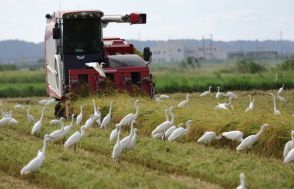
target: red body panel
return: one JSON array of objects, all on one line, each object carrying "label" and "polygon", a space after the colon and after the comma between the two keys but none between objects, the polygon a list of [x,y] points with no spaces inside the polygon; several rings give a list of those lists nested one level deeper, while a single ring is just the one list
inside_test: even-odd
[{"label": "red body panel", "polygon": [[[150,78],[150,75],[148,67],[128,67],[126,68],[122,67],[117,68],[104,68],[104,71],[107,77],[108,78],[101,77],[98,72],[93,69],[79,69],[69,70],[70,79],[70,86],[72,91],[79,88],[80,80],[80,76],[87,76],[87,87],[90,92],[94,92],[96,91],[103,90],[103,85],[106,81],[106,79],[113,80],[113,84],[115,85],[115,89],[119,91],[127,91],[132,93],[135,87],[140,88],[141,92],[149,96],[152,96],[152,82]],[[133,73],[140,74],[140,82],[134,83],[132,76]]]}]

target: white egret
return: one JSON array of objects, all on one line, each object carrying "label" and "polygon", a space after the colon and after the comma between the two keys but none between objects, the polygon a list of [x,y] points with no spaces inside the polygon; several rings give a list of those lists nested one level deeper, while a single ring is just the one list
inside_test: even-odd
[{"label": "white egret", "polygon": [[153,135],[152,134],[152,138],[158,139],[162,139],[164,136],[164,132],[160,132],[158,133],[157,133]]},{"label": "white egret", "polygon": [[96,116],[92,114],[91,116],[90,114],[90,118],[86,121],[84,126],[85,126],[86,129],[91,128],[89,127],[93,127],[92,126],[98,118],[97,116],[99,115],[96,115]]},{"label": "white egret", "polygon": [[91,100],[93,101],[93,105],[94,115],[96,118],[96,120],[95,120],[98,125],[100,126],[101,124],[101,112],[99,111],[100,107],[96,108],[96,104],[95,99]]},{"label": "white egret", "polygon": [[293,149],[289,151],[284,159],[283,163],[284,161],[284,163],[288,163],[292,161],[294,161],[294,147]]},{"label": "white egret", "polygon": [[236,150],[239,151],[246,149],[251,148],[253,144],[257,141],[260,136],[264,131],[265,127],[266,128],[270,126],[267,124],[263,124],[260,129],[260,130],[257,134],[253,135],[251,135],[247,137],[237,146]]},{"label": "white egret", "polygon": [[16,109],[20,109],[21,110],[25,109],[25,106],[21,104],[18,104],[13,107]]},{"label": "white egret", "polygon": [[292,130],[291,133],[291,140],[286,143],[284,147],[283,153],[283,157],[287,157],[286,156],[291,149],[294,149],[294,130]]},{"label": "white egret", "polygon": [[101,76],[105,78],[106,78],[106,77],[105,73],[103,69],[103,65],[107,64],[103,62],[100,63],[98,62],[90,62],[85,64],[89,67],[90,67],[94,68],[99,74]]},{"label": "white egret", "polygon": [[168,141],[172,141],[177,139],[181,137],[182,136],[187,133],[192,123],[192,120],[188,120],[186,123],[186,129],[182,127],[177,128],[173,133],[172,131],[172,134],[168,137]]},{"label": "white egret", "polygon": [[119,126],[115,128],[117,129],[116,143],[115,146],[113,148],[112,155],[113,161],[118,161],[120,155],[122,151],[122,149],[120,145],[120,137],[121,127]]},{"label": "white egret", "polygon": [[42,108],[42,113],[39,121],[36,122],[33,127],[31,133],[33,135],[37,132],[39,132],[41,128],[44,115],[45,108]]},{"label": "white egret", "polygon": [[211,131],[208,131],[204,133],[204,135],[199,138],[197,142],[200,143],[209,143],[214,140],[219,140],[223,137],[220,135],[221,136],[217,136],[215,132]]},{"label": "white egret", "polygon": [[50,133],[49,136],[50,138],[51,136],[51,141],[55,141],[61,138],[62,136],[63,131],[64,133],[64,118],[62,117],[61,116],[60,121],[61,128]]},{"label": "white egret", "polygon": [[50,97],[49,98],[40,100],[39,103],[39,104],[44,105],[50,100],[54,98]]},{"label": "white egret", "polygon": [[27,174],[31,172],[36,170],[42,165],[45,158],[45,154],[47,146],[47,143],[50,138],[48,134],[47,133],[44,137],[43,142],[43,146],[42,150],[39,150],[37,156],[33,159],[25,166],[21,169],[20,174],[21,172],[21,175]]},{"label": "white egret", "polygon": [[272,94],[273,100],[273,111],[274,115],[281,115],[281,112],[277,109],[276,105],[276,101],[275,97],[273,93],[269,93],[271,96]]},{"label": "white egret", "polygon": [[85,131],[86,127],[84,126],[82,126],[80,130],[81,131],[77,131],[68,138],[64,144],[64,148],[68,148],[67,149],[74,145],[74,144],[78,143],[85,134]]},{"label": "white egret", "polygon": [[218,109],[229,110],[227,106],[227,103],[217,103],[219,104],[215,106],[215,109]]},{"label": "white egret", "polygon": [[[131,123],[132,121],[137,119],[139,112],[139,108],[138,104],[139,100],[136,100],[134,104],[134,106],[136,110],[135,114],[133,113],[131,113],[127,115],[117,124],[116,123],[116,127],[121,127],[121,128],[125,125],[127,125]],[[116,129],[112,130],[112,131],[110,135],[110,141],[115,140],[113,139],[117,138],[118,131],[119,130]]]},{"label": "white egret", "polygon": [[228,92],[223,96],[226,96],[230,98],[237,98],[237,95],[235,93],[228,91],[230,92]]},{"label": "white egret", "polygon": [[134,134],[134,123],[137,121],[133,120],[131,123],[131,130],[129,135],[124,138],[120,141],[120,145],[122,150],[125,149],[129,149],[131,144],[131,140]]},{"label": "white egret", "polygon": [[282,92],[284,88],[284,84],[282,84],[282,86],[278,91],[277,93],[279,94],[282,93]]},{"label": "white egret", "polygon": [[224,93],[219,91],[220,89],[220,87],[217,87],[218,91],[216,94],[215,98],[217,99],[221,97],[222,96],[224,96]]},{"label": "white egret", "polygon": [[52,125],[59,125],[61,123],[60,119],[54,119],[49,122],[51,126]]},{"label": "white egret", "polygon": [[120,127],[118,126],[120,125],[116,124],[116,128],[112,130],[111,134],[110,135],[110,141],[112,141],[116,139],[117,137],[118,131],[117,127]]},{"label": "white egret", "polygon": [[83,119],[83,106],[84,108],[83,104],[81,107],[80,105],[80,113],[77,117],[76,120],[76,124],[79,125],[80,125]]},{"label": "white egret", "polygon": [[246,109],[245,112],[247,112],[251,110],[253,110],[254,106],[254,100],[255,99],[251,100],[251,96],[249,93],[249,105]]},{"label": "white egret", "polygon": [[108,114],[104,117],[100,126],[102,128],[107,128],[109,123],[110,123],[111,119],[112,106],[113,102],[112,100],[110,103],[109,111]]},{"label": "white egret", "polygon": [[277,93],[277,99],[281,101],[282,102],[286,102],[286,99],[282,96],[279,94],[281,93]]},{"label": "white egret", "polygon": [[62,133],[61,134],[60,138],[68,134],[72,128],[73,127],[74,119],[74,115],[73,113],[70,125],[66,125],[64,128]]},{"label": "white egret", "polygon": [[188,104],[190,95],[188,93],[186,96],[186,99],[180,102],[177,106],[179,108],[183,108]]},{"label": "white egret", "polygon": [[245,182],[245,174],[244,173],[240,173],[240,185],[235,189],[246,189]]},{"label": "white egret", "polygon": [[134,148],[136,143],[137,137],[137,133],[138,129],[136,128],[134,128],[134,133],[131,139],[130,144],[130,149]]},{"label": "white egret", "polygon": [[58,103],[55,99],[56,98],[52,98],[50,99],[43,105],[47,106],[54,105]]},{"label": "white egret", "polygon": [[6,116],[2,116],[4,117],[0,119],[0,126],[5,126],[9,123],[10,119],[10,118]]},{"label": "white egret", "polygon": [[201,94],[200,93],[200,97],[207,96],[210,94],[212,86],[209,86],[209,90],[204,92]]},{"label": "white egret", "polygon": [[123,118],[122,119],[117,125],[119,125],[120,127],[124,127],[122,126],[127,125],[131,123],[132,121],[137,119],[139,112],[139,106],[138,104],[139,100],[136,100],[134,104],[135,109],[136,111],[135,113],[131,113],[127,115]]},{"label": "white egret", "polygon": [[29,113],[30,109],[30,106],[27,106],[27,120],[32,124],[34,124],[36,122],[34,117]]},{"label": "white egret", "polygon": [[162,133],[164,134],[166,130],[174,124],[174,115],[172,111],[173,107],[171,108],[170,108],[169,112],[171,115],[171,119],[170,121],[168,120],[165,121],[159,125],[153,130],[151,134],[152,136],[156,134],[157,133]]},{"label": "white egret", "polygon": [[244,141],[243,140],[243,133],[240,131],[227,131],[229,132],[224,132],[223,131],[222,136],[228,139],[229,140],[240,142]]},{"label": "white egret", "polygon": [[171,98],[167,95],[162,94],[163,95],[161,95],[158,97],[162,99],[166,99]]},{"label": "white egret", "polygon": [[227,103],[217,103],[219,104],[215,106],[215,109],[219,109],[228,110],[228,108],[231,104],[231,109],[232,107],[231,102],[232,104],[232,98],[229,97],[229,102]]},{"label": "white egret", "polygon": [[15,125],[18,124],[18,121],[12,117],[9,118],[9,122],[11,125]]},{"label": "white egret", "polygon": [[[164,134],[163,139],[167,139],[173,132],[174,131],[178,128],[174,125],[172,126],[168,129],[166,130]],[[177,126],[179,127],[184,125],[185,124],[181,123]]]},{"label": "white egret", "polygon": [[171,98],[167,95],[160,95],[154,98],[156,99],[154,100],[158,101],[162,101],[166,99],[167,99]]}]

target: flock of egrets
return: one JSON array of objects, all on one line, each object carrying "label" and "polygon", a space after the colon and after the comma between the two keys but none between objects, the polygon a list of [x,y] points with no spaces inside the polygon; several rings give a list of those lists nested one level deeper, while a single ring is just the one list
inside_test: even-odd
[{"label": "flock of egrets", "polygon": [[[112,115],[112,100],[110,103],[108,114],[102,119],[101,113],[97,107],[94,98],[93,101],[93,112],[83,125],[82,123],[84,119],[83,104],[80,108],[80,112],[78,116],[72,115],[70,124],[65,126],[64,123],[64,118],[56,119],[50,121],[50,125],[60,125],[60,129],[54,131],[49,134],[45,134],[43,141],[43,147],[38,151],[37,156],[21,169],[21,174],[27,174],[38,169],[42,164],[45,158],[45,154],[48,142],[53,142],[61,139],[67,136],[72,129],[74,124],[81,126],[80,129],[67,138],[64,144],[64,148],[70,148],[75,145],[84,137],[87,130],[95,124],[99,125],[103,129],[108,128]],[[112,153],[113,160],[117,162],[123,150],[130,150],[135,147],[138,129],[134,127],[139,114],[139,100],[135,100],[134,105],[135,113],[130,113],[123,117],[120,122],[116,124],[110,135],[110,141],[116,140]],[[176,127],[174,121],[175,116],[173,112],[174,107],[171,107],[165,110],[165,118],[167,119],[157,126],[151,133],[152,138],[161,139],[171,141],[179,139],[187,133],[192,124],[192,120],[187,120],[185,124],[181,123]],[[199,143],[209,143],[214,140],[218,140],[224,137],[230,140],[240,143],[235,149],[239,151],[251,148],[263,132],[269,125],[264,123],[257,134],[244,137],[242,132],[237,130],[225,132],[218,136],[214,131],[206,131],[197,141]],[[37,122],[32,114],[31,115],[29,106],[19,104],[14,106],[14,108],[21,109],[26,109],[27,120],[33,125],[31,132],[32,135],[39,133],[43,124],[44,115],[49,106],[56,103],[55,98],[49,98],[40,101],[39,103],[43,105],[40,118]],[[225,110],[233,109],[232,100],[238,96],[232,92],[223,93],[218,86],[218,91],[214,97],[218,99],[222,96],[228,97],[228,102],[224,103],[218,103],[215,107],[216,109]],[[291,133],[292,139],[285,146],[283,155],[284,157],[284,164],[294,160],[294,129]],[[18,124],[18,121],[14,119],[12,111],[8,112],[3,112],[3,106],[0,101],[2,118],[0,121],[0,126],[13,125]],[[273,100],[273,111],[274,115],[281,115],[281,113],[276,106],[276,99],[275,94],[271,93]],[[178,104],[175,108],[184,108],[188,105],[190,95],[188,94],[185,99]],[[126,125],[130,127],[129,135],[120,140],[121,131]],[[249,106],[244,111],[246,112],[254,110],[254,99],[252,100],[249,94]],[[286,101],[284,97],[281,95],[284,85],[277,91],[277,98],[281,101]],[[167,95],[160,95],[154,98],[159,102],[169,98]],[[241,172],[240,177],[241,183],[240,187],[245,188],[244,174]],[[211,92],[211,86],[209,86],[209,90],[202,93],[200,97],[208,96]]]}]

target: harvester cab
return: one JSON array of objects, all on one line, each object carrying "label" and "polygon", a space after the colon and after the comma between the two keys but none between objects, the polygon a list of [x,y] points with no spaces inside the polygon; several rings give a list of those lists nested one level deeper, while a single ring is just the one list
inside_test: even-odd
[{"label": "harvester cab", "polygon": [[143,57],[136,54],[134,46],[123,39],[117,38],[103,38],[103,29],[111,22],[119,23],[142,24],[146,24],[146,14],[135,13],[115,16],[116,15],[106,16],[102,11],[97,10],[93,11],[61,11],[46,15],[46,19],[47,23],[45,37],[45,70],[47,89],[47,94],[59,101],[65,100],[68,93],[77,93],[81,87],[91,93],[102,92],[108,82],[112,83],[113,88],[118,91],[126,91],[133,92],[138,90],[151,97],[153,96],[153,88],[152,75],[150,74],[148,66],[152,58],[152,54],[148,47],[144,48]]}]

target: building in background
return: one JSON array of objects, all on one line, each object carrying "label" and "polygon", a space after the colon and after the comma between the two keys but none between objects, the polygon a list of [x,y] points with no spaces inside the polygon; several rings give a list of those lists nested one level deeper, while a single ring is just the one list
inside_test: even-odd
[{"label": "building in background", "polygon": [[187,44],[182,41],[174,41],[168,40],[170,41],[159,42],[156,46],[151,48],[151,50],[153,54],[152,58],[154,63],[166,63],[181,62],[186,60],[189,58],[200,60],[222,60],[227,58],[227,54],[221,49],[215,46],[211,45],[201,45]]}]

